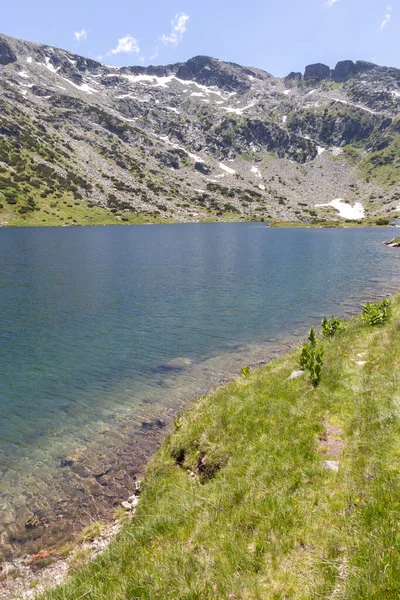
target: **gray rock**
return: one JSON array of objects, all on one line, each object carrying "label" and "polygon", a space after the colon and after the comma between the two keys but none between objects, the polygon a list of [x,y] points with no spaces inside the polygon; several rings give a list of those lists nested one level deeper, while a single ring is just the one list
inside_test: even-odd
[{"label": "gray rock", "polygon": [[289,380],[291,380],[299,377],[304,374],[304,370],[294,370],[289,377]]},{"label": "gray rock", "polygon": [[323,463],[323,465],[326,469],[331,470],[337,472],[339,469],[339,464],[341,464],[337,461],[328,460],[324,460]]}]

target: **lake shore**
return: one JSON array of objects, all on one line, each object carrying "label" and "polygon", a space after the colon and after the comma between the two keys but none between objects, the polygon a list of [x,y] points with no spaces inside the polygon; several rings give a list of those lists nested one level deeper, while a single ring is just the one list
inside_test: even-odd
[{"label": "lake shore", "polygon": [[[324,554],[339,523],[347,526],[345,515],[354,513],[355,508],[367,512],[373,491],[357,465],[361,458],[350,454],[356,441],[352,439],[351,423],[357,409],[353,389],[360,385],[360,380],[379,379],[381,387],[383,374],[376,371],[376,364],[383,364],[387,373],[390,345],[397,334],[395,323],[400,314],[400,299],[396,296],[392,299],[393,313],[390,323],[382,328],[365,327],[357,316],[349,321],[345,333],[324,343],[326,356],[323,377],[319,388],[314,390],[305,376],[289,380],[290,373],[296,369],[298,349],[252,372],[249,377],[237,379],[191,404],[175,423],[175,433],[169,436],[149,466],[141,500],[132,523],[101,558],[79,572],[65,591],[48,592],[45,598],[77,598],[86,585],[95,590],[86,597],[119,598],[133,571],[149,573],[156,568],[167,576],[158,580],[158,594],[148,598],[167,597],[174,590],[169,574],[173,561],[182,561],[188,589],[197,587],[191,581],[190,570],[194,570],[204,598],[215,598],[207,590],[212,581],[211,574],[199,574],[200,565],[197,559],[189,565],[182,554],[195,544],[206,545],[218,564],[223,554],[229,552],[224,541],[227,528],[231,531],[233,521],[238,527],[236,553],[246,572],[257,557],[248,546],[260,540],[269,538],[277,526],[289,545],[295,561],[299,561],[297,545],[302,541],[310,572],[318,572],[315,583],[322,581],[333,591],[343,585],[345,568],[349,569],[350,553],[341,549],[333,560],[336,565],[328,575],[321,566]],[[268,524],[268,531],[258,532],[254,541],[253,525],[248,532],[246,523],[266,519],[265,509],[277,511],[274,497],[286,505],[282,517],[287,531],[280,528],[278,520]],[[327,544],[319,542],[307,514],[314,497],[321,497],[318,517],[324,521],[328,539]],[[290,587],[285,578],[279,584],[284,591],[306,583],[296,569],[306,567],[302,559],[289,573]],[[265,579],[268,549],[264,549],[257,563]],[[214,578],[222,591],[231,564],[225,566],[222,576]],[[284,565],[288,559],[287,553],[277,546],[275,560]],[[201,534],[195,524],[200,513],[204,524]],[[118,569],[118,590],[108,586],[115,581],[115,569]],[[157,530],[156,522],[170,523],[166,529]],[[324,461],[336,466],[333,471],[323,466]],[[246,460],[238,454],[239,449],[248,453]],[[132,557],[132,565],[128,565],[123,555]],[[215,531],[218,540],[211,541],[211,530]],[[116,567],[116,555],[125,567]],[[219,591],[219,598],[228,597],[227,592]],[[95,551],[88,546],[86,559]],[[350,543],[346,533],[340,543]],[[56,556],[50,554],[44,558],[57,561]],[[269,449],[263,461],[259,453],[264,453]],[[384,381],[390,388],[394,383]],[[292,435],[300,430],[302,436]],[[382,343],[378,356],[374,355]],[[293,531],[293,517],[297,525]],[[304,518],[306,526],[299,526]]]}]

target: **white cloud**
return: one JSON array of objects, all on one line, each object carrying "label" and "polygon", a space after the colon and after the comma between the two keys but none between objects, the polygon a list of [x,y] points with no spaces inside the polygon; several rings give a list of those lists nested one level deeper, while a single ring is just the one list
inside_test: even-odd
[{"label": "white cloud", "polygon": [[382,30],[388,24],[391,19],[392,6],[387,6],[386,8],[386,12],[385,17],[381,24],[379,29]]},{"label": "white cloud", "polygon": [[325,5],[326,7],[331,8],[335,3],[339,1],[340,0],[327,0],[326,4]]},{"label": "white cloud", "polygon": [[171,23],[172,28],[170,34],[163,34],[160,39],[166,45],[171,44],[175,46],[182,41],[184,33],[186,32],[187,27],[187,23],[190,18],[187,14],[183,13],[177,13]]},{"label": "white cloud", "polygon": [[78,42],[86,40],[88,33],[88,31],[84,28],[80,31],[74,32],[74,39]]},{"label": "white cloud", "polygon": [[128,35],[119,39],[118,42],[117,47],[111,50],[110,50],[109,54],[114,55],[122,53],[127,53],[131,54],[140,52],[140,48],[137,40],[130,35]]},{"label": "white cloud", "polygon": [[153,60],[157,58],[159,54],[158,48],[157,47],[153,55],[151,57],[150,55],[150,60]]}]

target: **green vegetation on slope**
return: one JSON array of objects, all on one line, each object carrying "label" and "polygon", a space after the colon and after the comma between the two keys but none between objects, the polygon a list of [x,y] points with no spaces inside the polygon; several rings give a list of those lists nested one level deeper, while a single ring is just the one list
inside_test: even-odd
[{"label": "green vegetation on slope", "polygon": [[[376,181],[387,188],[392,188],[400,183],[400,135],[396,135],[392,141],[387,146],[368,155],[362,162],[360,166],[360,173],[368,180]],[[398,198],[400,199],[400,194]]]},{"label": "green vegetation on slope", "polygon": [[[298,350],[198,400],[179,418],[174,431],[149,467],[142,497],[135,518],[102,556],[78,571],[66,585],[40,596],[48,600],[101,599],[113,600],[156,599],[292,599],[335,598],[381,600],[400,597],[400,430],[399,391],[400,299],[394,298],[389,322],[379,328],[363,324],[360,316],[348,322],[346,330],[324,341],[324,363],[320,385],[314,389],[306,375],[289,380],[290,373],[298,367]],[[339,462],[338,472],[325,466],[323,460]]]}]

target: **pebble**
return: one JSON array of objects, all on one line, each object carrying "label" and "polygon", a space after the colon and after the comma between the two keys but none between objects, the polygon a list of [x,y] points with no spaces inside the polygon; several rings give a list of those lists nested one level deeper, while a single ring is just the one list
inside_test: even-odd
[{"label": "pebble", "polygon": [[126,510],[131,510],[132,506],[130,502],[126,501],[123,501],[121,504],[123,508],[128,509]]}]

